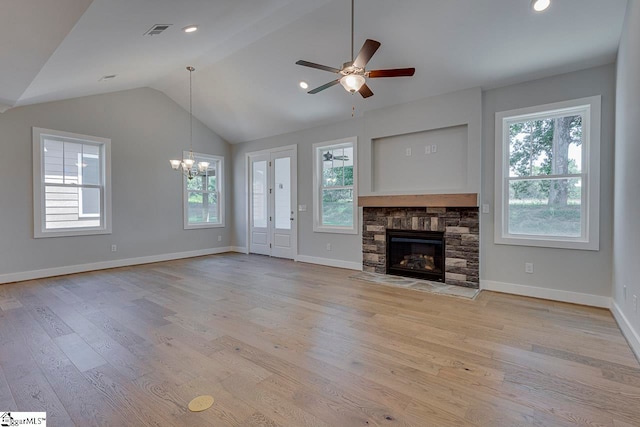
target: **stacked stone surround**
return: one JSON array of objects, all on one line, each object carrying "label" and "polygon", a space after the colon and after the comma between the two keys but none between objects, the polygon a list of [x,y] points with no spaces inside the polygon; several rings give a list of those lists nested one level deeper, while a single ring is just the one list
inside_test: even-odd
[{"label": "stacked stone surround", "polygon": [[450,207],[443,208],[415,207],[363,207],[363,271],[386,274],[386,230],[439,231],[445,233],[445,283],[479,289],[479,213],[477,207],[466,207],[462,208]]}]

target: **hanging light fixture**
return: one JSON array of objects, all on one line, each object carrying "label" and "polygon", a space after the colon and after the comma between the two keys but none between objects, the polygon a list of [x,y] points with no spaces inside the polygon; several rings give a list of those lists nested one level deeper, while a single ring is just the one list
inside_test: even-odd
[{"label": "hanging light fixture", "polygon": [[189,66],[185,68],[189,71],[189,105],[190,127],[190,148],[188,157],[181,160],[170,160],[170,163],[173,170],[179,171],[190,180],[199,175],[206,175],[210,164],[209,162],[200,162],[196,163],[192,148],[193,132],[192,98],[192,73],[196,68]]}]

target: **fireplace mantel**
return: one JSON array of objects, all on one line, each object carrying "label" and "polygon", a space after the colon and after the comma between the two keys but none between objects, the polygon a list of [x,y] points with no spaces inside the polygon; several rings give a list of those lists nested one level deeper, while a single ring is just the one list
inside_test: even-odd
[{"label": "fireplace mantel", "polygon": [[433,194],[411,195],[386,195],[364,196],[358,197],[358,206],[363,207],[430,207],[434,208],[443,207],[478,207],[477,193],[461,193],[459,194]]}]

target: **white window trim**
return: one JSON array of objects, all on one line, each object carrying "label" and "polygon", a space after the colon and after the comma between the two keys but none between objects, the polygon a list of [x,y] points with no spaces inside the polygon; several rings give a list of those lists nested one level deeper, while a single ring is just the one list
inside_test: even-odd
[{"label": "white window trim", "polygon": [[[193,229],[220,228],[225,227],[225,205],[224,201],[225,197],[224,186],[224,158],[225,157],[193,152],[197,162],[198,159],[217,162],[216,172],[217,176],[218,205],[219,213],[219,222],[215,223],[206,223],[190,224],[188,220],[188,195],[189,191],[187,188],[188,179],[184,176],[183,181],[183,214],[184,230]],[[188,151],[183,151],[183,158],[188,157],[189,153]]]},{"label": "white window trim", "polygon": [[[358,158],[357,137],[355,136],[349,138],[313,144],[313,228],[314,232],[318,232],[342,234],[358,234],[358,169],[357,162]],[[340,145],[349,146],[353,145],[353,174],[354,178],[353,189],[353,227],[324,226],[321,222],[321,215],[322,207],[320,187],[322,180],[320,175],[322,172],[322,157],[317,155],[320,150],[330,148],[335,148]]]},{"label": "white window trim", "polygon": [[[72,236],[112,234],[111,159],[111,139],[54,130],[32,127],[33,163],[33,190],[34,212],[34,238],[66,237]],[[100,146],[103,159],[102,168],[102,175],[104,189],[101,201],[101,210],[103,214],[100,226],[96,227],[69,228],[61,230],[45,230],[45,223],[46,218],[45,209],[45,193],[43,151],[44,147],[44,136],[48,136],[70,140],[76,140],[80,143],[89,142]]]},{"label": "white window trim", "polygon": [[[597,251],[599,247],[600,176],[601,103],[601,95],[496,113],[495,122],[495,218],[494,243],[500,244]],[[583,159],[582,164],[587,166],[585,179],[582,184],[586,188],[583,192],[582,206],[584,222],[583,236],[578,238],[518,235],[508,233],[508,196],[509,150],[507,146],[509,123],[537,115],[548,117],[566,110],[574,109],[587,106],[583,126]]]}]

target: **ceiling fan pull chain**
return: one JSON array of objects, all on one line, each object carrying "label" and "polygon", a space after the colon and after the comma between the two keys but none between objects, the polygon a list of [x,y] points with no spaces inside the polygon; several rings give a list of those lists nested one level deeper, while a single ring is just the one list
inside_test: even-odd
[{"label": "ceiling fan pull chain", "polygon": [[352,118],[356,117],[355,116],[355,106],[353,103],[352,108]]}]

